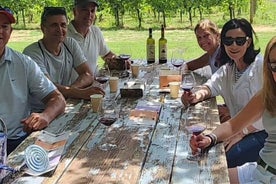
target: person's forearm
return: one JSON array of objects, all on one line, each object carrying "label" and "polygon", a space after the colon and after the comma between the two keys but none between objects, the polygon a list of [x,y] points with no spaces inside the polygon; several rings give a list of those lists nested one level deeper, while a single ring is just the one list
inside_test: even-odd
[{"label": "person's forearm", "polygon": [[80,89],[70,86],[65,86],[57,84],[55,84],[58,89],[62,94],[64,97],[65,98],[70,98],[81,99],[82,97],[82,93],[81,95]]},{"label": "person's forearm", "polygon": [[200,57],[196,59],[190,61],[186,63],[188,70],[194,71],[195,70],[203,67],[208,65],[209,63],[209,55],[206,53],[204,54]]},{"label": "person's forearm", "polygon": [[72,83],[71,87],[80,88],[85,88],[91,85],[92,85],[93,81],[93,75],[92,75],[88,73],[84,73],[86,74],[79,75],[79,77]]},{"label": "person's forearm", "polygon": [[45,102],[45,106],[46,106],[43,112],[42,113],[47,119],[48,123],[52,122],[55,118],[64,112],[66,104],[65,100],[63,96],[60,92],[56,90],[56,91],[53,92],[46,97],[45,98],[43,101]]},{"label": "person's forearm", "polygon": [[257,95],[253,97],[245,107],[233,118],[227,121],[216,128],[213,132],[217,137],[218,141],[223,141],[230,137],[231,136],[239,132],[244,128],[249,126],[259,119],[262,115],[264,110],[264,105],[262,100],[262,96],[259,92]]}]

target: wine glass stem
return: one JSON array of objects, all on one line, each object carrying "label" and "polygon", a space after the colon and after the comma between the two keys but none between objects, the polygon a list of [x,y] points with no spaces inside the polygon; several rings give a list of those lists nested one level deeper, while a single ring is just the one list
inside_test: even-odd
[{"label": "wine glass stem", "polygon": [[127,60],[125,60],[125,71],[127,72],[128,69],[126,68],[128,67]]}]

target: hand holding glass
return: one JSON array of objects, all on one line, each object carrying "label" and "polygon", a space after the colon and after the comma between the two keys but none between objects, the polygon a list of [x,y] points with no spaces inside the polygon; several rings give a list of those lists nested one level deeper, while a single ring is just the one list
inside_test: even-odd
[{"label": "hand holding glass", "polygon": [[[191,137],[191,134],[196,136],[202,133],[206,128],[206,124],[204,118],[204,113],[203,111],[199,109],[195,109],[194,107],[190,107],[186,110],[185,127]],[[198,153],[194,155],[191,153],[188,154],[187,159],[193,161],[197,161],[201,159],[203,153],[203,149],[200,149]]]}]

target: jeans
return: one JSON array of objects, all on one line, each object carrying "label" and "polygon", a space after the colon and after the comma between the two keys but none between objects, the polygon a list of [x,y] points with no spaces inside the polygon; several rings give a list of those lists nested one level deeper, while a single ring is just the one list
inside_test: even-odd
[{"label": "jeans", "polygon": [[247,162],[255,162],[258,160],[259,156],[259,151],[263,148],[265,140],[268,136],[264,129],[263,130],[258,132],[252,133],[246,136],[240,141],[231,147],[229,151],[226,152],[226,156],[228,167],[229,168],[231,168],[242,165]]}]

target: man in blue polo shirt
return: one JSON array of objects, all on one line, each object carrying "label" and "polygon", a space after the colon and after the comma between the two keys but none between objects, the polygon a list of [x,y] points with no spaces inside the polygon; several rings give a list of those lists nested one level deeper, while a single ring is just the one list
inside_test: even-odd
[{"label": "man in blue polo shirt", "polygon": [[[13,50],[6,46],[12,33],[12,28],[11,24],[16,22],[11,9],[0,7],[0,87],[1,91],[0,96],[0,117],[5,123],[7,127],[8,135],[7,150],[8,154],[14,150],[27,136],[30,132],[43,129],[48,126],[51,121],[59,115],[64,112],[65,106],[65,101],[62,94],[57,90],[55,86],[41,71],[37,64],[29,57]],[[30,98],[31,96],[41,100],[45,105],[45,109],[40,113],[31,113],[30,102]]]}]

